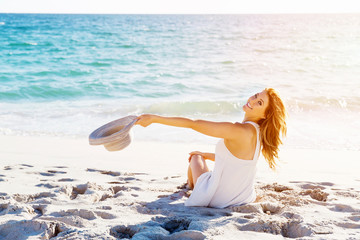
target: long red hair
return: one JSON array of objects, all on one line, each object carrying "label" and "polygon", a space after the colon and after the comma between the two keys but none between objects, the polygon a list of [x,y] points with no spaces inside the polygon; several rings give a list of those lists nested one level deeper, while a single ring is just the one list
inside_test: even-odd
[{"label": "long red hair", "polygon": [[278,158],[279,146],[282,142],[280,135],[286,136],[287,131],[286,118],[287,112],[283,103],[278,93],[272,88],[265,88],[269,98],[269,102],[268,106],[265,111],[265,119],[260,120],[258,123],[260,126],[261,143],[262,147],[262,153],[264,157],[268,163],[271,169],[275,170],[276,164],[275,159]]}]

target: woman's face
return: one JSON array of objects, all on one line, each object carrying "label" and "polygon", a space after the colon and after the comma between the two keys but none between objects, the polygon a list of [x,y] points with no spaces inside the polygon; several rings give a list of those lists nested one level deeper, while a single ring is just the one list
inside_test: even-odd
[{"label": "woman's face", "polygon": [[261,118],[259,119],[265,118],[265,111],[269,103],[269,98],[267,93],[266,90],[261,91],[263,92],[257,93],[249,98],[247,102],[243,107],[244,112],[249,116],[256,118]]}]

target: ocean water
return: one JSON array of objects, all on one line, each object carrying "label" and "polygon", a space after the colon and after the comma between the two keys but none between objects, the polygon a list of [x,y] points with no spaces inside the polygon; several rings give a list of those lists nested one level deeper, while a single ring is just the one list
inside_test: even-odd
[{"label": "ocean water", "polygon": [[[107,122],[130,114],[152,113],[170,116],[180,116],[218,121],[243,121],[242,107],[250,96],[266,87],[273,87],[281,93],[289,112],[287,145],[299,148],[344,149],[360,150],[360,22],[360,14],[266,15],[72,15],[50,14],[0,14],[0,135],[35,135],[68,136],[86,138],[94,129]],[[213,142],[213,140],[187,130],[154,125],[148,128],[134,127],[135,138],[141,140],[192,142]]]}]

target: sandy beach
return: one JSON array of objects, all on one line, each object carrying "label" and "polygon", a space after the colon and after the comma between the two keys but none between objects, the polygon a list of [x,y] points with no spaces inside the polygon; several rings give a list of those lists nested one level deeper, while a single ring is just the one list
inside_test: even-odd
[{"label": "sandy beach", "polygon": [[0,196],[0,239],[120,239],[124,238],[133,239],[281,239],[286,238],[309,239],[360,239],[360,178],[357,172],[359,168],[360,151],[332,151],[282,148],[281,153],[281,161],[277,172],[271,172],[263,159],[259,160],[256,187],[259,198],[258,202],[242,206],[224,209],[216,209],[200,207],[185,207],[184,202],[192,192],[185,187],[188,152],[195,150],[206,151],[213,151],[214,145],[195,145],[176,143],[148,142],[134,141],[126,150],[108,153],[102,146],[89,146],[87,139],[1,136]]},{"label": "sandy beach", "polygon": [[[80,4],[82,10],[72,14],[63,14],[61,9],[74,10],[75,2],[62,1],[65,5],[49,3],[56,14],[27,14],[31,7],[39,8],[46,6],[32,1],[22,4],[14,0],[5,0],[0,9],[0,160],[0,240],[51,239],[77,240],[82,239],[226,239],[271,239],[360,240],[360,134],[360,97],[356,89],[360,89],[359,72],[359,33],[360,13],[326,13],[326,8],[333,4],[318,4],[320,12],[297,14],[281,11],[276,14],[154,14],[141,14],[133,8],[132,14],[100,14],[105,2]],[[222,122],[242,122],[245,115],[243,107],[253,95],[269,87],[274,88],[279,92],[289,114],[287,122],[288,133],[280,150],[280,161],[276,172],[271,171],[263,157],[259,159],[256,181],[257,202],[241,206],[219,209],[183,206],[192,192],[186,187],[188,160],[188,153],[192,151],[214,152],[216,140],[190,130],[157,125],[145,128],[133,127],[135,140],[125,150],[110,153],[102,146],[89,146],[88,135],[103,124],[126,116],[146,113]],[[122,11],[126,4],[117,0],[118,5],[107,3],[115,13],[118,6]],[[216,13],[225,5],[232,9],[242,5],[219,2]],[[151,0],[142,7],[162,9]],[[87,7],[93,7],[97,14],[83,14]],[[291,8],[300,11],[300,4],[288,3]],[[195,12],[193,0],[185,10]],[[209,2],[201,5],[202,9],[209,10]],[[267,9],[264,4],[255,4],[261,9]],[[9,6],[23,7],[23,12]],[[336,9],[346,5],[340,1]],[[174,2],[166,1],[174,9]],[[140,6],[136,1],[127,1]]]}]

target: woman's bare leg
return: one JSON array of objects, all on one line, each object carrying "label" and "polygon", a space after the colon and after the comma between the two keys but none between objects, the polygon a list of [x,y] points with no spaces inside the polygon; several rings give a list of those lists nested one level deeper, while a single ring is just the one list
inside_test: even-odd
[{"label": "woman's bare leg", "polygon": [[203,173],[208,172],[209,172],[209,169],[204,158],[202,156],[198,155],[193,155],[191,158],[188,170],[188,183],[190,188],[193,188],[195,185],[197,181],[197,180]]},{"label": "woman's bare leg", "polygon": [[192,189],[194,188],[194,186],[192,174],[190,165],[189,163],[188,172],[188,178],[187,183],[189,188]]}]

